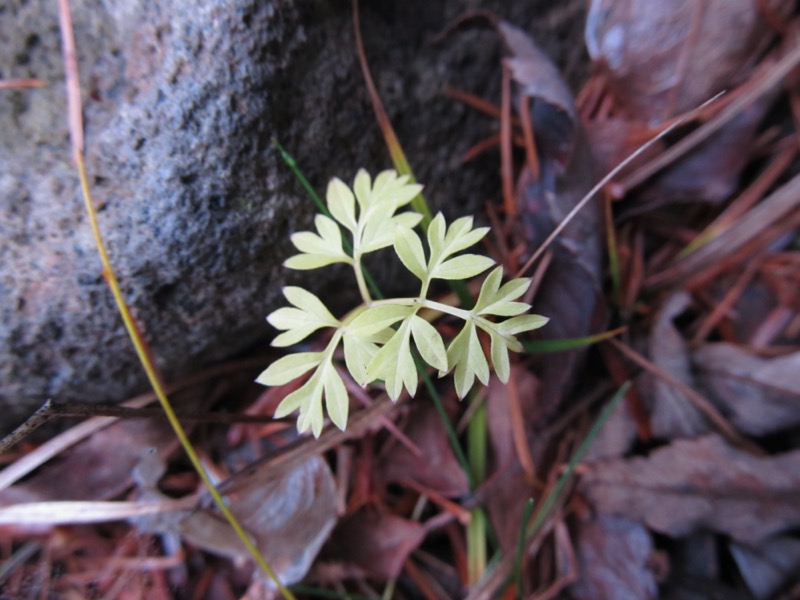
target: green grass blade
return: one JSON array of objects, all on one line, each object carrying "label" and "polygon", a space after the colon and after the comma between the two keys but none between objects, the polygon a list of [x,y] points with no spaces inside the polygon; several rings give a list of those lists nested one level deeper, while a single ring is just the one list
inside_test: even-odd
[{"label": "green grass blade", "polygon": [[627,329],[625,326],[608,331],[579,338],[565,338],[557,340],[531,340],[522,342],[526,353],[548,353],[561,352],[581,348],[615,337]]}]

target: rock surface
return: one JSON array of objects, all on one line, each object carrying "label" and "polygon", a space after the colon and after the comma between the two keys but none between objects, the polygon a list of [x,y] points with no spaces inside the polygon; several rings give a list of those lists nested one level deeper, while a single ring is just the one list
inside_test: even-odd
[{"label": "rock surface", "polygon": [[[289,233],[309,227],[314,207],[272,148],[273,137],[290,150],[319,191],[334,174],[349,181],[361,165],[374,172],[390,166],[369,102],[356,58],[349,2],[313,0],[217,0],[189,5],[181,0],[71,1],[84,104],[88,170],[102,230],[126,296],[168,381],[272,336],[264,317],[281,302],[280,287],[298,279],[322,293],[348,294],[316,271],[299,276],[282,269]],[[46,400],[117,401],[147,385],[108,292],[84,213],[68,144],[57,6],[49,0],[6,0],[0,6],[0,78],[40,78],[48,83],[41,89],[0,90],[0,376],[0,433],[9,430]],[[446,83],[494,100],[498,99],[500,43],[490,30],[459,31],[437,46],[428,41],[473,2],[394,0],[362,3],[362,27],[370,65],[388,112],[433,206],[452,215],[481,210],[485,202],[498,196],[496,152],[461,166],[460,154],[496,129],[496,123],[441,94]],[[497,0],[480,5],[530,30],[574,80],[581,58],[581,1],[555,5],[542,1],[512,8]]]}]

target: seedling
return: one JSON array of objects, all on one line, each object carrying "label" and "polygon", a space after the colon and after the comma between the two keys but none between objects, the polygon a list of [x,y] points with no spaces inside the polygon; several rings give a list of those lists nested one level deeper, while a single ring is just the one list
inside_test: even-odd
[{"label": "seedling", "polygon": [[[329,342],[322,351],[292,353],[274,362],[256,380],[265,385],[280,386],[314,371],[301,387],[284,398],[276,410],[277,419],[299,410],[297,425],[299,432],[310,430],[318,437],[324,422],[323,403],[332,422],[344,431],[347,423],[349,400],[342,377],[334,364],[334,353],[342,343],[346,370],[362,387],[382,380],[391,399],[396,402],[404,389],[413,397],[417,390],[418,376],[411,344],[424,362],[438,371],[440,377],[453,371],[456,393],[461,400],[472,387],[476,378],[486,385],[491,371],[478,337],[478,329],[489,335],[491,363],[500,381],[507,382],[510,371],[508,350],[519,352],[524,349],[515,335],[544,326],[548,319],[542,316],[526,314],[531,305],[518,301],[532,284],[529,278],[518,278],[501,285],[503,267],[497,267],[485,278],[474,306],[469,311],[427,298],[432,280],[465,280],[484,273],[495,261],[481,254],[456,254],[478,243],[490,228],[473,228],[473,217],[462,217],[448,225],[440,212],[431,220],[427,232],[427,253],[416,229],[423,215],[412,211],[397,212],[412,201],[423,187],[389,169],[374,179],[363,169],[356,174],[352,190],[336,177],[328,184],[326,200],[331,217],[319,214],[315,218],[316,232],[296,232],[290,239],[300,252],[283,263],[289,268],[307,270],[344,262],[352,267],[362,303],[338,320],[317,296],[300,287],[285,287],[282,292],[292,306],[277,309],[266,318],[271,325],[283,332],[274,339],[273,346],[290,347],[322,328],[334,329]],[[414,297],[375,299],[370,295],[362,262],[365,255],[391,246],[405,268],[421,281],[418,295]],[[462,320],[463,326],[446,347],[443,338],[430,321],[444,313]],[[352,252],[345,251],[341,233],[347,234]]]}]

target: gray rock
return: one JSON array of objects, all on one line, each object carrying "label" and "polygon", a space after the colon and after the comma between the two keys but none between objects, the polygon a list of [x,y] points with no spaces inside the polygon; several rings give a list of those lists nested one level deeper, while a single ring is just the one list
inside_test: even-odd
[{"label": "gray rock", "polygon": [[[175,0],[75,0],[71,1],[84,104],[88,170],[102,230],[126,296],[168,381],[242,350],[273,335],[263,317],[281,303],[280,287],[297,280],[344,303],[349,293],[322,271],[297,275],[282,268],[289,233],[309,227],[314,207],[272,148],[273,137],[291,151],[319,191],[334,174],[349,181],[362,165],[373,172],[391,166],[369,104],[355,52],[349,2],[313,0],[210,0],[196,4]],[[68,143],[57,7],[51,0],[0,0],[0,78],[40,77],[49,83],[44,89],[0,90],[0,403],[0,430],[8,431],[45,400],[117,401],[147,385],[107,289],[84,212]],[[496,129],[496,123],[441,94],[445,83],[498,99],[500,43],[490,30],[460,31],[435,46],[427,42],[471,2],[396,0],[362,4],[362,28],[373,74],[398,133],[433,206],[452,215],[480,210],[487,200],[499,197],[497,153],[488,153],[474,163],[460,165],[460,156],[467,148]],[[582,64],[580,11],[540,2],[510,9],[497,0],[482,5],[535,32],[547,51],[574,66]]]}]

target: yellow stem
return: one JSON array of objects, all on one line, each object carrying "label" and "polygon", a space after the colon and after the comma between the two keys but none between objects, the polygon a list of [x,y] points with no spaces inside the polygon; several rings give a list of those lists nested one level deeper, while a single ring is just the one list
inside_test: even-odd
[{"label": "yellow stem", "polygon": [[128,333],[152,387],[171,426],[195,469],[216,504],[255,561],[274,583],[286,600],[296,600],[294,595],[279,580],[275,572],[266,561],[245,530],[226,505],[221,495],[209,477],[178,419],[167,397],[157,372],[148,354],[145,343],[138,330],[123,296],[103,241],[91,196],[82,151],[76,151],[75,156],[84,201],[93,234],[103,266],[104,274]]}]

